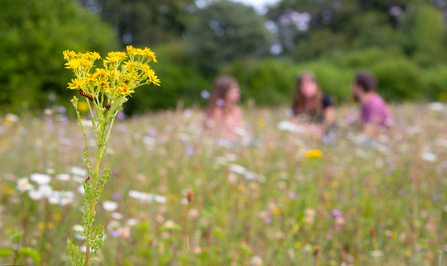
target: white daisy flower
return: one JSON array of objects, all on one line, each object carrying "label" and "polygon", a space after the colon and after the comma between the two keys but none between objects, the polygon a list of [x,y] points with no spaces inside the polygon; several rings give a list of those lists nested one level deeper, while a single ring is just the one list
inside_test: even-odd
[{"label": "white daisy flower", "polygon": [[51,182],[51,176],[50,176],[46,174],[33,173],[35,174],[31,174],[30,179],[40,185],[45,185]]},{"label": "white daisy flower", "polygon": [[61,197],[60,204],[61,206],[65,206],[71,204],[73,202],[73,198],[67,197],[63,197],[62,199]]},{"label": "white daisy flower", "polygon": [[113,201],[104,201],[102,204],[103,208],[107,211],[115,211],[118,207],[118,203]]},{"label": "white daisy flower", "polygon": [[80,185],[77,190],[79,190],[77,191],[81,194],[85,194],[85,189],[84,191],[83,185]]},{"label": "white daisy flower", "polygon": [[36,200],[36,201],[40,200],[44,197],[44,193],[39,189],[40,190],[29,190],[29,196],[32,200]]},{"label": "white daisy flower", "polygon": [[61,181],[68,181],[70,179],[70,175],[68,174],[59,174],[56,176],[56,180],[57,179]]},{"label": "white daisy flower", "polygon": [[115,219],[119,220],[123,219],[123,215],[119,213],[115,212],[114,211],[111,215],[112,218]]},{"label": "white daisy flower", "polygon": [[243,175],[247,172],[246,168],[240,165],[234,164],[232,164],[229,166],[229,170],[236,173]]},{"label": "white daisy flower", "polygon": [[437,161],[437,157],[434,153],[428,152],[424,152],[420,155],[423,160],[430,162],[435,162]]},{"label": "white daisy flower", "polygon": [[158,195],[155,195],[153,198],[155,199],[153,200],[159,203],[166,203],[166,197]]},{"label": "white daisy flower", "polygon": [[87,170],[82,168],[76,167],[72,167],[71,169],[71,173],[79,176],[87,176],[88,172]]},{"label": "white daisy flower", "polygon": [[49,185],[42,185],[40,186],[39,187],[39,191],[45,196],[43,197],[47,197],[51,196],[52,192],[53,192],[51,186]]},{"label": "white daisy flower", "polygon": [[126,223],[130,226],[134,226],[134,225],[138,224],[138,220],[136,219],[128,219]]},{"label": "white daisy flower", "polygon": [[29,181],[27,177],[22,177],[24,178],[20,178],[17,182],[17,189],[22,192],[27,191],[25,190],[30,190],[34,187],[29,183]]}]

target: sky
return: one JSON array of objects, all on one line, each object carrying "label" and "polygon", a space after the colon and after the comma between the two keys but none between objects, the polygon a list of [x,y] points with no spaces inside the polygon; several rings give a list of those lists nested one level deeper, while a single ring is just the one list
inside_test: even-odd
[{"label": "sky", "polygon": [[[266,6],[267,5],[271,5],[276,3],[280,1],[278,0],[233,0],[231,1],[237,2],[244,3],[244,4],[253,6],[257,11],[258,13],[263,14],[267,11]],[[210,0],[196,0],[195,2],[198,7],[202,7],[206,5],[206,3]]]},{"label": "sky", "polygon": [[254,6],[256,10],[260,13],[264,13],[266,12],[266,8],[265,10],[266,5],[271,5],[276,3],[280,0],[232,0],[232,1],[244,3],[245,4]]}]

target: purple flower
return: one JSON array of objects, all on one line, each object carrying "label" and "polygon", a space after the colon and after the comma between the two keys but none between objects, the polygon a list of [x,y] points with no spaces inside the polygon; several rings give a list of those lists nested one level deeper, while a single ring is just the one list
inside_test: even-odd
[{"label": "purple flower", "polygon": [[208,91],[204,90],[202,90],[200,94],[202,98],[207,99],[209,99],[210,95],[210,93]]},{"label": "purple flower", "polygon": [[60,121],[62,125],[66,126],[66,125],[70,124],[68,123],[70,122],[68,118],[64,116],[65,117],[62,117]]},{"label": "purple flower", "polygon": [[119,173],[119,169],[117,168],[112,168],[112,171],[111,171],[113,175],[118,175]]},{"label": "purple flower", "polygon": [[149,135],[152,137],[156,137],[157,135],[157,131],[155,129],[151,129],[150,131],[149,129]]},{"label": "purple flower", "polygon": [[272,222],[272,218],[270,217],[266,217],[264,220],[264,221],[266,224],[270,224]]},{"label": "purple flower", "polygon": [[441,164],[443,168],[447,168],[447,161],[442,161],[442,163]]},{"label": "purple flower", "polygon": [[439,200],[440,200],[440,195],[436,193],[432,195],[432,200],[436,201]]},{"label": "purple flower", "polygon": [[116,192],[115,191],[112,195],[112,199],[114,200],[118,200],[120,197],[120,193]]},{"label": "purple flower", "polygon": [[125,118],[125,114],[121,111],[119,112],[118,112],[116,116],[118,119],[119,120],[123,120]]},{"label": "purple flower", "polygon": [[341,218],[343,216],[343,212],[337,209],[333,209],[331,212],[332,217],[335,218]]},{"label": "purple flower", "polygon": [[225,101],[223,99],[219,98],[216,100],[216,104],[220,107],[223,107],[225,105]]},{"label": "purple flower", "polygon": [[113,238],[118,238],[119,236],[119,235],[118,231],[114,230],[112,230],[111,229],[110,234]]},{"label": "purple flower", "polygon": [[189,156],[193,156],[194,154],[194,149],[190,147],[187,147],[186,150],[186,154]]},{"label": "purple flower", "polygon": [[58,109],[58,112],[62,114],[66,113],[66,108],[63,106],[58,106],[57,111]]},{"label": "purple flower", "polygon": [[296,198],[296,194],[293,192],[289,192],[288,195],[289,198],[293,200],[294,199]]},{"label": "purple flower", "polygon": [[128,129],[127,128],[125,124],[119,124],[117,127],[119,131],[124,132]]},{"label": "purple flower", "polygon": [[255,178],[255,174],[253,172],[247,171],[244,175],[245,179],[248,180],[253,180]]},{"label": "purple flower", "polygon": [[50,118],[48,118],[47,121],[47,130],[51,132],[54,131],[53,120]]}]

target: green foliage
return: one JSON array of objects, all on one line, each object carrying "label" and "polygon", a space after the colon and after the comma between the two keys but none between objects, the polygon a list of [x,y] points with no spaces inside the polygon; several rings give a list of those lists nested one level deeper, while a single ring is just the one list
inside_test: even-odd
[{"label": "green foliage", "polygon": [[194,20],[196,8],[193,0],[135,0],[131,1],[115,0],[77,0],[87,8],[97,12],[99,11],[102,18],[114,27],[123,45],[133,44],[135,46],[150,46],[179,39],[187,32],[187,28]]},{"label": "green foliage", "polygon": [[227,0],[214,1],[198,11],[197,18],[198,21],[191,30],[192,38],[190,46],[190,50],[194,59],[199,59],[198,64],[203,71],[213,74],[225,63],[232,61],[234,59],[242,59],[250,56],[254,56],[266,49],[269,42],[269,35],[264,25],[264,19],[255,13],[254,8]]},{"label": "green foliage", "polygon": [[69,92],[65,89],[67,81],[70,77],[69,73],[63,69],[63,59],[61,51],[68,49],[83,51],[92,50],[102,53],[116,47],[113,30],[96,16],[69,0],[3,0],[0,12],[0,55],[2,62],[0,66],[0,104],[3,111],[21,111],[44,107],[50,103],[47,97],[49,93],[54,93],[62,98],[58,102],[67,102]]},{"label": "green foliage", "polygon": [[149,110],[154,110],[172,108],[176,106],[178,101],[182,101],[187,106],[191,106],[194,102],[203,104],[207,103],[200,96],[200,90],[211,90],[211,82],[204,77],[197,68],[191,66],[189,59],[185,56],[184,45],[180,43],[162,46],[154,49],[160,62],[164,64],[154,64],[153,68],[156,72],[158,76],[162,81],[160,89],[156,89],[152,87],[146,86],[141,87],[138,92],[138,97],[133,97],[129,99],[129,104],[125,106],[125,110],[126,114],[142,113]]},{"label": "green foliage", "polygon": [[14,254],[12,250],[7,248],[1,248],[0,251],[0,257],[6,257],[13,256],[13,254]]},{"label": "green foliage", "polygon": [[41,256],[40,256],[39,252],[29,247],[20,247],[21,245],[21,241],[24,234],[24,231],[20,230],[15,230],[7,234],[9,239],[11,240],[13,244],[13,248],[0,248],[0,258],[5,257],[11,257],[12,264],[15,264],[20,261],[21,256],[23,255],[29,257],[34,261],[36,265],[39,265],[41,260]]},{"label": "green foliage", "polygon": [[19,254],[28,256],[29,257],[37,264],[35,265],[39,265],[41,260],[40,254],[35,250],[31,248],[27,247],[23,247],[18,250]]},{"label": "green foliage", "polygon": [[364,69],[369,68],[375,64],[387,59],[394,58],[404,58],[404,55],[400,49],[381,49],[377,47],[371,47],[371,48],[359,50],[355,50],[348,52],[341,52],[335,53],[325,57],[323,59],[328,61],[332,64],[343,68],[354,69]]},{"label": "green foliage", "polygon": [[267,59],[258,61],[254,60],[242,62],[243,61],[237,61],[222,70],[222,74],[231,75],[237,78],[240,84],[242,92],[241,96],[243,101],[253,98],[258,105],[270,105],[281,104],[289,101],[294,87],[294,82],[296,74],[293,69],[293,65],[289,62],[285,61],[271,60]]},{"label": "green foliage", "polygon": [[425,93],[429,99],[438,99],[439,97],[439,93],[444,92],[442,93],[447,93],[447,66],[438,66],[440,67],[433,68],[428,70],[423,73],[424,83],[426,84],[426,88]]},{"label": "green foliage", "polygon": [[447,53],[445,49],[447,43],[446,34],[446,26],[443,20],[443,16],[442,12],[431,5],[427,4],[420,4],[412,7],[409,12],[408,17],[403,25],[403,29],[406,34],[408,39],[405,48],[407,53],[418,63],[422,66],[427,67],[446,62],[447,58]]},{"label": "green foliage", "polygon": [[350,98],[350,83],[353,76],[353,71],[339,68],[326,61],[321,61],[314,63],[303,63],[298,65],[294,65],[288,61],[282,61],[269,59],[258,61],[236,62],[223,69],[222,74],[233,75],[239,80],[242,91],[242,102],[252,98],[255,100],[257,104],[264,106],[283,104],[290,104],[292,96],[296,88],[296,78],[302,72],[308,70],[313,71],[317,77],[323,92],[331,95],[342,101]]},{"label": "green foliage", "polygon": [[386,100],[407,100],[420,99],[424,94],[424,85],[422,73],[418,66],[407,59],[392,59],[382,61],[373,67],[372,68],[372,72],[377,76],[379,84],[378,91]]}]

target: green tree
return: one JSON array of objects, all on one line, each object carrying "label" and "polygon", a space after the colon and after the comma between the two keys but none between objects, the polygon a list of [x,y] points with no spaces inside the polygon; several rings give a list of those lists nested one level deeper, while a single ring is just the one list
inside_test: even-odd
[{"label": "green tree", "polygon": [[405,16],[406,9],[409,5],[409,0],[388,1],[384,0],[375,1],[353,0],[330,0],[324,1],[302,0],[282,0],[278,5],[271,8],[267,15],[271,22],[276,24],[275,30],[277,34],[277,43],[283,46],[286,55],[292,54],[296,60],[305,60],[314,59],[336,51],[348,51],[354,49],[362,49],[370,47],[390,48],[402,45],[404,38],[400,28]]},{"label": "green tree", "polygon": [[411,7],[408,13],[408,17],[404,23],[403,30],[407,37],[407,41],[404,46],[406,53],[422,66],[427,67],[446,62],[447,58],[447,53],[445,49],[447,44],[446,33],[446,26],[443,20],[441,11],[429,4],[420,3],[417,5]]},{"label": "green tree", "polygon": [[183,34],[187,39],[188,35],[187,28],[193,22],[197,8],[193,0],[77,0],[83,5],[94,12],[99,12],[103,19],[113,26],[119,37],[123,45],[131,44],[135,46],[152,46],[166,42],[170,42],[182,38]]},{"label": "green tree", "polygon": [[0,104],[2,111],[16,111],[33,108],[41,108],[48,104],[48,94],[53,93],[64,98],[68,98],[67,83],[71,76],[63,67],[64,62],[62,51],[68,49],[79,51],[96,51],[103,54],[112,49],[116,48],[116,40],[112,29],[102,22],[99,17],[91,14],[80,6],[69,0],[3,0],[0,12],[0,54],[2,61],[0,65]]},{"label": "green tree", "polygon": [[253,8],[245,5],[226,0],[212,2],[202,9],[199,10],[197,16],[197,23],[192,27],[191,31],[192,37],[190,45],[190,53],[194,58],[199,60],[199,64],[203,72],[209,74],[213,73],[223,65],[228,62],[236,58],[241,59],[246,57],[259,55],[266,51],[270,40],[270,36],[264,25],[264,19],[255,12]]}]

